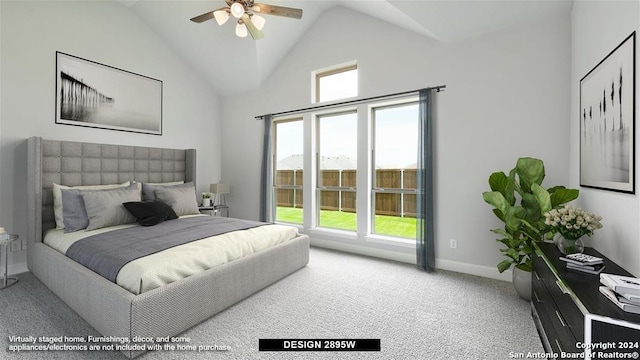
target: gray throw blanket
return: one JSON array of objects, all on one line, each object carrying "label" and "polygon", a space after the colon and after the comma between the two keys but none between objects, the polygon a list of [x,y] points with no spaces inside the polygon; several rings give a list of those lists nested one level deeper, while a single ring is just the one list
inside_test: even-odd
[{"label": "gray throw blanket", "polygon": [[238,230],[243,230],[268,224],[266,223],[238,219],[207,216],[201,216],[167,221],[151,227],[132,227],[94,235],[75,242],[65,251],[67,256],[111,281],[115,282],[120,269],[128,263],[136,259],[180,245],[205,238]]}]

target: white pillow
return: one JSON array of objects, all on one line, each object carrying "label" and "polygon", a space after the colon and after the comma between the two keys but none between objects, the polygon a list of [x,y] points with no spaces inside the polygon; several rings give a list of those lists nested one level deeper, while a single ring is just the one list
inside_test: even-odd
[{"label": "white pillow", "polygon": [[139,189],[125,190],[120,190],[116,190],[89,192],[82,193],[82,197],[84,201],[86,212],[89,219],[89,223],[86,230],[93,230],[106,227],[124,224],[135,223],[136,219],[122,204],[126,202],[139,202],[141,199]]},{"label": "white pillow", "polygon": [[56,229],[63,229],[64,227],[63,215],[62,202],[62,194],[61,189],[70,189],[93,190],[98,190],[111,189],[129,186],[132,182],[128,181],[121,184],[96,185],[76,186],[70,187],[53,183],[53,194],[54,212],[56,225]]},{"label": "white pillow", "polygon": [[154,192],[157,200],[161,201],[169,205],[178,216],[196,214],[200,214],[195,193],[195,189],[192,185],[191,187],[163,187],[157,188]]}]

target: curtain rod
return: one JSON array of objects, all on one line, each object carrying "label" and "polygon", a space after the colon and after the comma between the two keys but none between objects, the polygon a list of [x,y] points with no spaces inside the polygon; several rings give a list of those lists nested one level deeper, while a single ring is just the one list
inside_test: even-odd
[{"label": "curtain rod", "polygon": [[[416,90],[408,91],[390,94],[371,97],[367,98],[351,100],[342,102],[321,105],[304,108],[293,110],[285,111],[277,113],[269,114],[275,116],[287,115],[292,114],[314,110],[334,107],[339,106],[352,104],[385,98],[406,95],[419,92],[424,89],[418,89]],[[446,88],[446,85],[441,85],[439,86],[423,88],[426,90],[441,92]],[[263,115],[255,116],[255,120],[262,120],[267,114]]]}]

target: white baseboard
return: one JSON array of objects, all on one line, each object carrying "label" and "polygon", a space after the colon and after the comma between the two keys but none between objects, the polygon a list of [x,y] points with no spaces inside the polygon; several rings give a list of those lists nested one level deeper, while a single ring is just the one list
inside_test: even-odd
[{"label": "white baseboard", "polygon": [[412,264],[416,265],[416,259],[414,255],[405,254],[386,250],[367,247],[349,244],[319,239],[311,239],[311,245],[313,246],[330,249],[362,255],[386,259],[401,262]]},{"label": "white baseboard", "polygon": [[512,271],[508,270],[502,273],[499,272],[496,267],[491,267],[473,264],[459,262],[441,259],[436,259],[436,268],[439,269],[451,271],[473,275],[505,281],[512,282]]},{"label": "white baseboard", "polygon": [[[416,265],[416,259],[415,254],[409,254],[349,244],[327,240],[312,238],[311,245],[319,247],[363,255],[412,264]],[[512,282],[512,271],[508,270],[502,273],[498,272],[497,268],[442,259],[436,259],[436,269],[440,269],[473,275],[505,281]]]},{"label": "white baseboard", "polygon": [[[29,271],[26,262],[21,262],[23,263],[11,264],[8,267],[8,275],[14,275],[22,273],[27,272]],[[4,270],[0,270],[0,276],[1,278],[1,271],[3,271]]]}]

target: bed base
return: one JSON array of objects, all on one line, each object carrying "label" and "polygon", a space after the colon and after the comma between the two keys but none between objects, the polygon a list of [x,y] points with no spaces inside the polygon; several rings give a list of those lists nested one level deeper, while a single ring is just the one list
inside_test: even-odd
[{"label": "bed base", "polygon": [[[155,182],[182,180],[195,182],[195,149],[179,150],[45,140],[37,137],[28,139],[28,212],[30,224],[28,233],[27,264],[32,273],[103,336],[126,337],[132,340],[136,337],[173,337],[305,266],[309,260],[309,238],[305,234],[279,245],[144,293],[135,295],[68,258],[42,242],[44,231],[54,227],[52,203],[52,182],[68,185],[86,185],[122,182],[128,180]],[[130,359],[146,351],[128,350],[122,352]]]},{"label": "bed base", "polygon": [[[80,265],[43,243],[36,243],[33,249],[33,263],[29,264],[30,271],[69,306],[100,333],[105,336],[126,337],[132,340],[136,337],[171,337],[179,334],[305,266],[309,259],[309,239],[305,234],[270,249],[242,258],[139,295],[135,295]],[[132,358],[144,353],[144,351],[122,351],[127,357]]]}]

